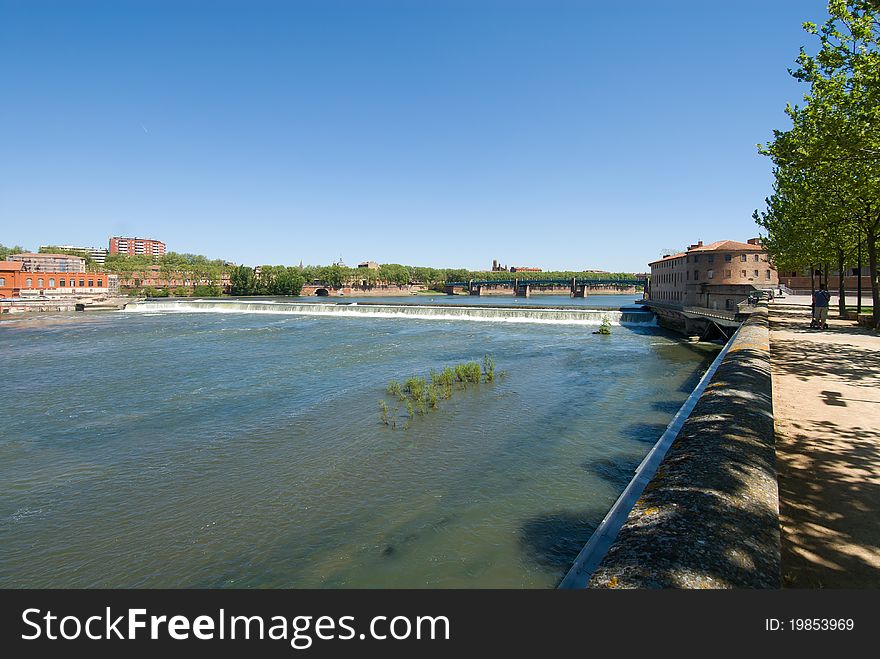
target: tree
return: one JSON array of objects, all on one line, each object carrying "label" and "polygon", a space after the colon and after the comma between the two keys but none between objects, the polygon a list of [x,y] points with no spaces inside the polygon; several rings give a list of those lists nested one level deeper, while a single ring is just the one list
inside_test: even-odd
[{"label": "tree", "polygon": [[[792,76],[810,86],[803,107],[787,106],[786,113],[792,121],[792,129],[774,132],[774,139],[759,151],[773,160],[776,182],[765,213],[756,213],[759,223],[768,230],[767,244],[773,260],[810,261],[811,267],[835,260],[841,269],[853,247],[863,239],[867,250],[874,310],[873,325],[880,328],[880,279],[878,275],[878,244],[880,240],[880,17],[876,2],[865,0],[830,0],[828,6],[830,18],[822,27],[805,22],[805,31],[819,38],[819,50],[815,56],[808,55],[802,47]],[[807,245],[804,235],[819,245]]]},{"label": "tree", "polygon": [[0,243],[0,260],[6,260],[10,255],[22,253],[26,251],[23,247],[17,245],[13,247],[8,247]]},{"label": "tree", "polygon": [[233,269],[230,274],[231,294],[237,296],[254,295],[256,287],[256,279],[252,268],[242,265]]}]

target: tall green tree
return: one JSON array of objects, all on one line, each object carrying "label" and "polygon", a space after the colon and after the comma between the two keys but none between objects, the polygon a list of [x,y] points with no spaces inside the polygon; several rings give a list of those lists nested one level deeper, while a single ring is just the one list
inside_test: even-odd
[{"label": "tall green tree", "polygon": [[[828,5],[829,19],[821,26],[805,22],[805,31],[819,39],[818,53],[810,55],[802,47],[792,76],[809,86],[803,105],[785,108],[793,126],[787,131],[774,131],[774,139],[759,150],[773,160],[776,185],[764,214],[758,213],[759,224],[768,230],[767,243],[774,260],[795,259],[799,251],[802,262],[824,257],[839,265],[847,261],[854,245],[863,242],[867,252],[873,302],[873,325],[880,328],[880,275],[878,271],[878,250],[880,246],[880,10],[872,0],[830,0]],[[800,234],[806,234],[821,246],[804,246],[808,241]]]}]

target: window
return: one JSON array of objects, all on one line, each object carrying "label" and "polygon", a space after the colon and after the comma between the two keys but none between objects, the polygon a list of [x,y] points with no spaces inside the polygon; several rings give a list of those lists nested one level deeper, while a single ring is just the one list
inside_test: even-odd
[{"label": "window", "polygon": [[725,270],[725,278],[731,278],[731,270]]},{"label": "window", "polygon": [[741,272],[741,276],[742,278],[746,278],[747,277],[747,273],[746,270],[742,270]]},{"label": "window", "polygon": [[690,273],[689,269],[686,273],[686,280],[689,281],[690,279]]},{"label": "window", "polygon": [[757,278],[759,277],[759,272],[758,270],[754,270],[754,277]]},{"label": "window", "polygon": [[33,279],[31,278],[27,278],[26,281],[26,287],[31,288],[33,287]]},{"label": "window", "polygon": [[97,279],[97,286],[99,287],[103,287],[103,282],[100,278],[98,281]]},{"label": "window", "polygon": [[0,286],[5,286],[6,284],[5,278],[1,277],[0,278]]},{"label": "window", "polygon": [[765,279],[769,279],[768,280],[771,278],[771,274],[770,270],[766,270],[765,273]]},{"label": "window", "polygon": [[49,281],[49,286],[50,288],[54,288],[55,286],[55,280],[54,278],[50,278]]},{"label": "window", "polygon": [[731,262],[732,260],[732,255],[730,254],[725,254],[724,257],[725,262]]},{"label": "window", "polygon": [[746,262],[747,260],[747,256],[746,254],[742,254],[741,257],[741,262]]},{"label": "window", "polygon": [[84,287],[85,283],[83,279],[80,279],[79,282],[79,287]]},{"label": "window", "polygon": [[44,279],[42,278],[38,278],[38,286],[39,288],[43,288],[44,286]]},{"label": "window", "polygon": [[64,279],[60,279],[59,282],[60,287],[65,287],[66,285],[66,280]]},{"label": "window", "polygon": [[94,287],[94,280],[88,280],[88,287]]},{"label": "window", "polygon": [[696,270],[694,272],[694,279],[695,281],[699,279],[699,272],[700,271]]},{"label": "window", "polygon": [[709,263],[714,263],[714,256],[713,254],[709,254],[707,257],[708,264]]},{"label": "window", "polygon": [[759,262],[760,258],[759,254],[755,254],[754,256],[754,260],[755,262]]},{"label": "window", "polygon": [[709,279],[713,279],[714,277],[714,270],[711,270],[711,269],[707,271],[707,278]]},{"label": "window", "polygon": [[729,310],[732,309],[732,300],[730,299],[726,299],[725,302],[725,309]]},{"label": "window", "polygon": [[699,254],[695,254],[694,257],[694,263],[700,262],[699,261]]}]

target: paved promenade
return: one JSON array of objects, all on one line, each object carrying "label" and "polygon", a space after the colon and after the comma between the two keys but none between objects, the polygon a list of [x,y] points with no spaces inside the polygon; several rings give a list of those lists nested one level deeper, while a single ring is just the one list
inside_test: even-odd
[{"label": "paved promenade", "polygon": [[828,320],[828,331],[809,330],[809,298],[788,298],[774,301],[770,307],[770,344],[779,485],[783,586],[798,588],[880,588],[880,334],[837,319],[834,298]]}]

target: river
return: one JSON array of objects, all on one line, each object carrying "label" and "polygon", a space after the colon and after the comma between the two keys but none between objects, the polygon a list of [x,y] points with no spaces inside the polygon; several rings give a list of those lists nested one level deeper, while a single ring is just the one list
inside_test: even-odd
[{"label": "river", "polygon": [[[610,336],[593,335],[593,325],[576,322],[519,322],[501,316],[494,322],[466,322],[460,318],[306,315],[283,310],[272,313],[239,304],[235,313],[148,303],[120,312],[44,315],[0,323],[6,402],[0,444],[0,587],[554,587],[715,354],[714,347],[688,344],[649,323],[616,323]],[[503,378],[456,392],[436,410],[415,418],[406,430],[381,425],[378,406],[387,382],[472,359],[491,353]],[[576,304],[597,308],[598,296]],[[484,297],[457,303],[485,306]]]}]

